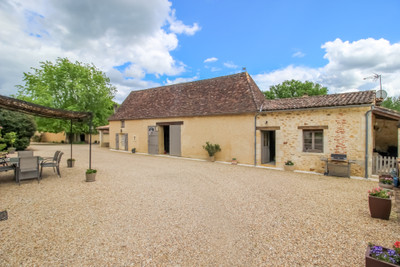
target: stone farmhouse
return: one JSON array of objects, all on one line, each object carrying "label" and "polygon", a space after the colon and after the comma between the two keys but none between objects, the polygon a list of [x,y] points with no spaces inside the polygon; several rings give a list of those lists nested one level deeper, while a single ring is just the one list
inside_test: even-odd
[{"label": "stone farmhouse", "polygon": [[368,177],[379,170],[377,160],[378,155],[398,157],[400,133],[399,127],[400,113],[380,107],[374,91],[368,91],[284,99],[266,100],[263,94],[247,72],[237,74],[192,82],[172,85],[137,91],[132,91],[119,108],[109,119],[109,144],[111,149],[130,151],[135,148],[138,153],[161,154],[190,158],[207,159],[209,154],[202,147],[207,141],[219,144],[222,150],[216,154],[216,161],[230,162],[235,157],[239,163],[283,169],[286,160],[294,162],[296,170],[326,173],[326,166],[332,154],[344,154],[351,163],[351,175]]}]

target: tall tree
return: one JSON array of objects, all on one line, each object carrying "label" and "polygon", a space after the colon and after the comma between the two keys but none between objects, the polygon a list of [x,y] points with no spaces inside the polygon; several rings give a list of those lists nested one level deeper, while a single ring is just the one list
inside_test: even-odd
[{"label": "tall tree", "polygon": [[306,94],[310,96],[317,95],[326,95],[328,91],[327,87],[324,87],[319,84],[308,81],[303,82],[296,80],[287,80],[282,83],[277,85],[270,86],[270,90],[263,93],[267,99],[286,98],[297,97],[301,97]]},{"label": "tall tree", "polygon": [[[66,58],[58,58],[55,63],[47,61],[41,62],[39,68],[32,68],[33,72],[24,73],[24,79],[25,85],[18,86],[18,98],[27,101],[49,107],[74,111],[89,111],[93,113],[93,126],[96,127],[102,125],[107,124],[107,118],[113,113],[113,100],[116,91],[115,87],[111,85],[110,80],[106,75],[92,64],[85,64],[78,62],[73,63]],[[59,132],[63,131],[70,132],[70,123],[64,120],[41,118],[36,119],[38,131]],[[89,128],[86,122],[78,124],[74,124],[73,133],[89,133]]]},{"label": "tall tree", "polygon": [[384,100],[381,105],[384,107],[395,110],[400,112],[400,96],[396,97],[389,97]]}]

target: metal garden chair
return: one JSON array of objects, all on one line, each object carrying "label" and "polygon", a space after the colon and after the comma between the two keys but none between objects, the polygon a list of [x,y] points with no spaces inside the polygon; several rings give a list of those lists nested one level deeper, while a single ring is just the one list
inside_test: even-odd
[{"label": "metal garden chair", "polygon": [[16,179],[19,184],[21,180],[37,178],[38,179],[38,183],[40,182],[39,167],[39,158],[40,157],[37,156],[33,157],[23,157],[18,159],[18,164],[16,170]]},{"label": "metal garden chair", "polygon": [[52,167],[54,172],[57,170],[57,175],[61,178],[60,168],[60,164],[61,158],[64,153],[60,151],[56,151],[56,152],[53,158],[49,160],[48,158],[46,161],[46,159],[41,162],[40,167],[41,165],[40,172],[40,177],[42,177],[42,171],[44,167]]},{"label": "metal garden chair", "polygon": [[16,152],[18,153],[18,157],[33,157],[33,151],[29,151],[30,150],[26,151],[20,151]]}]

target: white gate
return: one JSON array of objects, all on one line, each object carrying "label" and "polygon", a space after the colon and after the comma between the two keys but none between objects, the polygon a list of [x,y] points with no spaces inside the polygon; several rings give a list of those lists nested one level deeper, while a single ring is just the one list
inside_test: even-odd
[{"label": "white gate", "polygon": [[398,172],[397,159],[396,157],[382,156],[378,155],[373,157],[372,172],[374,174],[379,174],[384,173],[389,174],[393,171],[394,171]]}]

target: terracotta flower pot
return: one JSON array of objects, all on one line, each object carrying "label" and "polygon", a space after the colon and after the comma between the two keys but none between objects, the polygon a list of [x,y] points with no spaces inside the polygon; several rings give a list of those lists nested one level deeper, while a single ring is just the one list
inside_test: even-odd
[{"label": "terracotta flower pot", "polygon": [[390,216],[391,210],[392,202],[390,198],[388,199],[371,196],[369,196],[369,207],[370,213],[372,218],[378,218],[388,220]]},{"label": "terracotta flower pot", "polygon": [[209,159],[212,163],[213,162],[215,161],[215,156],[210,156]]}]

